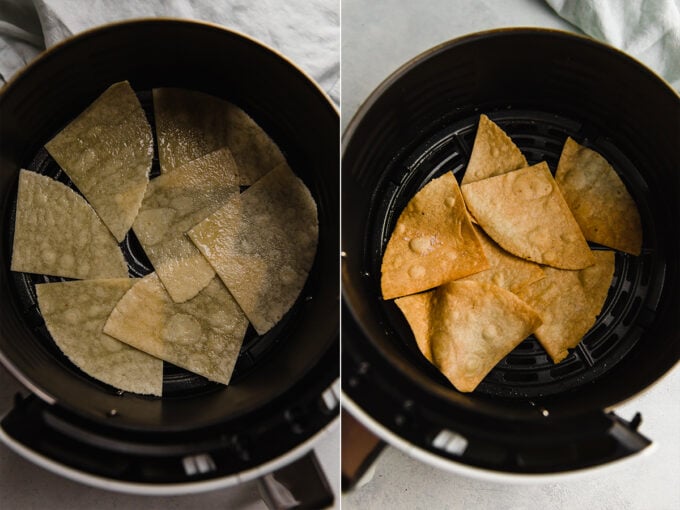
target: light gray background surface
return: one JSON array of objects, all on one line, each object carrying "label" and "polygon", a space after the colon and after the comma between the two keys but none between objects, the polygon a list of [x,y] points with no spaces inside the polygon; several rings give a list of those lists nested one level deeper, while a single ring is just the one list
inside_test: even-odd
[{"label": "light gray background surface", "polygon": [[[620,416],[630,420],[637,410],[642,413],[643,421],[640,430],[655,442],[655,449],[651,454],[581,479],[547,484],[511,485],[482,482],[434,468],[389,446],[375,463],[375,475],[368,484],[343,497],[343,509],[461,509],[490,510],[507,509],[670,510],[680,508],[680,368],[676,366],[672,372],[641,396],[615,410]],[[417,2],[406,0],[386,0],[371,2],[364,0],[342,0],[342,114],[344,128],[359,106],[378,84],[401,65],[430,47],[461,35],[482,30],[512,26],[539,26],[579,32],[576,28],[560,18],[541,0],[424,0]]]}]

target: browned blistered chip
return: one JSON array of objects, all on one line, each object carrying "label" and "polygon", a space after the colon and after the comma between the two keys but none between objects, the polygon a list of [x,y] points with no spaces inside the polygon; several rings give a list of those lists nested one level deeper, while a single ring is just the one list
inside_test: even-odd
[{"label": "browned blistered chip", "polygon": [[428,290],[441,284],[488,268],[488,263],[468,217],[458,185],[453,174],[449,172],[428,183],[411,199],[399,218],[384,253],[381,270],[382,276],[381,283],[384,300]]},{"label": "browned blistered chip", "polygon": [[635,202],[612,166],[598,153],[577,143],[569,137],[564,146],[555,177],[565,199],[582,230],[586,239],[612,248],[636,255],[640,255],[642,244],[642,229],[640,216]]}]

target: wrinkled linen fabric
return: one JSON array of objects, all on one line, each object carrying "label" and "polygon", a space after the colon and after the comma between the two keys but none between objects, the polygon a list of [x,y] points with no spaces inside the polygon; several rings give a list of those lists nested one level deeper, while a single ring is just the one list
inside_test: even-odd
[{"label": "wrinkled linen fabric", "polygon": [[0,85],[7,81],[22,67],[45,49],[74,34],[99,25],[126,19],[149,17],[171,17],[193,19],[211,22],[248,35],[275,49],[294,62],[315,80],[337,105],[340,91],[340,35],[339,0],[206,0],[0,0]]},{"label": "wrinkled linen fabric", "polygon": [[680,0],[546,0],[556,13],[579,28],[585,33],[620,49],[641,61],[665,79],[675,90],[680,92]]}]

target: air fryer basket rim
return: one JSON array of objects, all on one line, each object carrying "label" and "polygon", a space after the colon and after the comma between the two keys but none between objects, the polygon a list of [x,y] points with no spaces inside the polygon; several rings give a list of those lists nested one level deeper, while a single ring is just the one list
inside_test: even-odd
[{"label": "air fryer basket rim", "polygon": [[[539,36],[546,38],[567,40],[581,48],[591,48],[597,51],[610,53],[608,58],[623,60],[637,72],[643,75],[666,93],[670,93],[676,100],[680,100],[680,96],[662,79],[641,63],[617,49],[586,37],[557,30],[521,27],[492,30],[470,34],[440,44],[424,52],[405,63],[383,80],[359,107],[344,132],[342,142],[343,164],[347,163],[351,167],[358,151],[355,146],[351,161],[348,161],[348,154],[352,149],[352,144],[362,143],[357,140],[358,132],[377,105],[384,107],[381,103],[387,93],[400,86],[405,87],[413,81],[407,83],[406,77],[440,55],[475,43],[514,37]],[[357,283],[358,277],[354,274],[349,274],[348,254],[343,233],[343,264],[342,270],[343,284],[343,302],[348,307],[352,320],[355,320],[362,334],[373,342],[373,337],[377,329],[369,330],[363,322],[359,308],[363,307],[366,295]],[[414,371],[406,370],[389,354],[381,352],[394,368],[424,391],[437,393],[444,406],[446,401],[451,402],[443,388],[433,388],[431,380]],[[676,365],[680,354],[680,348],[676,348],[672,359],[664,361],[657,376],[657,380]],[[600,409],[612,406],[632,397],[650,384],[599,407]],[[475,406],[475,411],[494,415],[498,409]],[[348,222],[343,207],[343,232],[347,229]],[[349,185],[343,187],[343,202],[347,199]],[[354,339],[357,348],[362,349],[359,339]],[[349,343],[354,341],[343,336],[343,341]],[[343,385],[347,382],[343,371]],[[348,176],[348,170],[344,170],[343,175]],[[364,136],[364,144],[369,146]],[[352,269],[358,267],[353,262]],[[366,135],[365,129],[360,135]]]},{"label": "air fryer basket rim", "polygon": [[[47,67],[64,58],[73,60],[86,44],[106,46],[108,40],[110,52],[119,51],[109,40],[114,37],[121,37],[117,45],[124,46],[126,38],[140,37],[140,33],[145,30],[166,35],[166,43],[156,42],[152,49],[143,49],[147,52],[159,51],[160,46],[170,47],[177,42],[171,39],[171,35],[189,38],[182,42],[189,46],[188,51],[195,51],[195,46],[217,41],[225,47],[240,49],[246,48],[251,56],[257,56],[271,67],[272,71],[286,77],[284,84],[290,87],[291,103],[304,96],[310,111],[309,116],[316,115],[319,125],[325,126],[325,131],[317,136],[319,146],[330,147],[328,141],[333,138],[336,144],[339,133],[338,108],[313,79],[282,54],[251,37],[215,24],[204,22],[170,18],[150,18],[117,22],[93,28],[75,35],[53,46],[16,74],[0,93],[0,105],[9,103],[8,99],[17,95],[16,91],[26,86]],[[316,272],[324,272],[332,276],[334,270],[337,276],[338,267],[328,263],[332,255],[337,253],[337,237],[333,233],[334,226],[333,215],[337,215],[336,207],[331,206],[339,200],[336,182],[339,169],[331,163],[326,166],[326,173],[312,185],[308,182],[311,172],[306,168],[303,178],[307,182],[319,205],[319,221],[332,226],[328,232],[322,232],[317,253]],[[17,366],[16,359],[9,359],[7,352],[1,352],[0,360],[18,380],[48,404],[57,402],[76,412],[84,410],[67,398],[55,396],[54,388],[43,384],[37,384],[34,377]],[[333,342],[337,340],[337,319],[335,333],[325,334],[326,329],[330,332],[333,328],[333,321],[328,321],[328,326],[319,329],[319,336],[325,335],[324,338],[316,338],[320,359],[324,350],[332,348]],[[319,289],[319,301],[337,302],[338,291],[333,292],[330,288],[339,279],[325,277],[323,286],[315,284]],[[122,70],[109,72],[113,75],[122,72],[137,76],[138,80],[149,82],[148,75],[150,71],[135,67],[131,64]],[[193,77],[196,84],[193,88],[204,90],[207,75],[214,76],[219,72],[207,67],[203,76]],[[295,382],[284,377],[281,385],[270,394],[271,398],[284,395],[287,387]],[[283,147],[290,149],[294,157],[312,158],[312,154],[300,145],[299,147]],[[111,424],[111,420],[100,417],[99,412],[84,411],[85,417]],[[301,361],[296,371],[306,363],[308,368],[296,372],[302,379],[314,363],[311,357],[306,361]],[[168,66],[166,76],[157,86],[168,86],[168,75],[172,75],[172,68]],[[148,425],[136,423],[134,419],[125,427],[147,429]],[[281,130],[300,129],[279,125],[276,133],[269,134],[281,136]],[[259,409],[257,405],[243,407],[241,411],[246,413]],[[93,98],[100,92],[90,87],[86,94]],[[289,143],[295,136],[294,131],[285,136],[284,143]],[[62,125],[80,111],[71,111],[68,117],[62,119]],[[9,192],[5,190],[3,212],[7,206]],[[11,159],[9,155],[3,154],[3,167]],[[144,399],[138,399],[137,410],[144,407]],[[202,422],[200,426],[208,426],[216,422]],[[160,66],[158,62],[151,62],[149,67]],[[305,307],[320,307],[315,302]],[[180,82],[175,86],[182,86],[187,82],[184,78],[184,82]],[[3,274],[2,282],[7,283],[7,277]],[[135,76],[130,78],[134,87]],[[158,413],[158,419],[163,421],[163,417]],[[5,271],[9,274],[9,262]],[[201,64],[196,64],[193,69],[199,68]],[[11,327],[4,323],[3,329]],[[275,122],[270,118],[266,118],[270,123]],[[309,120],[300,121],[300,126]],[[10,144],[6,143],[4,147],[9,149]],[[3,178],[3,187],[8,178]],[[308,322],[310,318],[305,316],[304,320]],[[96,61],[86,63],[96,65]],[[262,114],[262,109],[254,113]],[[310,158],[308,165],[314,164]],[[323,193],[320,198],[316,193]],[[333,293],[336,298],[329,298]],[[305,326],[308,331],[312,326]],[[304,330],[295,325],[296,329]],[[218,86],[213,83],[212,88]],[[253,398],[254,404],[258,400]],[[282,140],[277,139],[280,145]],[[323,179],[329,182],[324,184]],[[21,165],[26,165],[25,160]],[[272,364],[270,359],[267,364]],[[259,388],[262,393],[264,388]],[[3,116],[4,121],[8,118]],[[336,245],[333,249],[334,241]]]}]

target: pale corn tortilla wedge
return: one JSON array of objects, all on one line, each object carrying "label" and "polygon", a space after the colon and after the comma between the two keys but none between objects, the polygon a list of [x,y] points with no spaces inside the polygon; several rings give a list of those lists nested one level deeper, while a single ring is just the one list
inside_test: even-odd
[{"label": "pale corn tortilla wedge", "polygon": [[612,166],[599,153],[580,145],[572,139],[568,137],[562,152],[555,177],[563,195],[582,231],[586,239],[611,248],[635,255],[639,255],[642,248],[642,229],[640,216],[635,202]]},{"label": "pale corn tortilla wedge", "polygon": [[536,165],[461,186],[468,208],[485,232],[504,249],[520,258],[562,269],[581,269],[594,264],[594,259],[579,227],[554,180],[546,163],[542,162]]},{"label": "pale corn tortilla wedge", "polygon": [[472,392],[498,362],[499,362],[540,325],[541,321],[536,311],[511,292],[489,283],[470,281],[456,281],[445,284],[434,291],[430,307],[430,340],[434,363],[460,392]]},{"label": "pale corn tortilla wedge", "polygon": [[180,304],[173,302],[155,273],[151,273],[134,285],[115,306],[104,327],[105,333],[138,349],[212,380],[227,385],[230,380],[243,340],[248,323],[243,313],[227,290],[218,278],[214,278],[207,287],[192,299]]},{"label": "pale corn tortilla wedge", "polygon": [[47,328],[56,344],[66,356],[83,371],[94,378],[121,390],[142,394],[161,396],[163,380],[163,361],[116,340],[103,332],[103,328],[111,312],[119,301],[135,282],[133,279],[124,278],[48,283],[36,285],[39,308]]},{"label": "pale corn tortilla wedge", "polygon": [[502,174],[528,166],[526,159],[518,148],[500,127],[499,127],[485,115],[481,114],[471,156],[461,184],[465,184]]},{"label": "pale corn tortilla wedge", "polygon": [[127,266],[121,250],[113,236],[84,198],[63,184],[48,177],[22,169],[19,178],[11,270],[80,279],[113,278],[124,278],[128,276]]},{"label": "pale corn tortilla wedge", "polygon": [[239,191],[237,166],[229,150],[222,148],[189,162],[171,172],[153,179],[149,184],[138,215],[134,222],[133,229],[156,272],[175,302],[182,302],[192,298],[210,282],[216,274],[208,262],[185,235],[188,230],[214,212]]},{"label": "pale corn tortilla wedge", "polygon": [[402,297],[395,300],[395,303],[403,313],[414,335],[417,345],[422,353],[428,361],[433,362],[429,336],[430,310],[430,301],[434,291],[431,291]]},{"label": "pale corn tortilla wedge", "polygon": [[318,238],[318,222],[316,205],[308,189],[284,163],[267,174],[240,195],[231,199],[221,208],[189,231],[189,237],[208,260],[243,310],[260,336],[273,327],[292,306],[303,288],[315,257]]},{"label": "pale corn tortilla wedge", "polygon": [[143,110],[128,81],[113,84],[83,112],[50,141],[45,146],[49,153],[65,171],[113,234],[118,242],[122,242],[137,215],[147,184],[153,156],[153,135]]},{"label": "pale corn tortilla wedge", "polygon": [[488,263],[468,217],[456,179],[450,171],[426,184],[409,202],[399,218],[386,247],[381,266],[381,283],[383,298],[388,299],[416,293],[430,289],[449,281],[487,269]]},{"label": "pale corn tortilla wedge", "polygon": [[536,331],[536,336],[556,364],[567,357],[569,349],[576,347],[584,336],[594,324],[604,305],[614,272],[615,256],[613,252],[596,251],[592,253],[596,261],[594,265],[579,271],[560,270],[548,267],[544,268],[545,278],[533,283],[520,290],[519,296],[538,311],[544,323]]},{"label": "pale corn tortilla wedge", "polygon": [[222,147],[229,147],[238,165],[241,185],[250,185],[274,168],[285,162],[284,156],[270,137],[242,109],[227,101],[200,92],[173,88],[153,89],[154,106],[161,172],[166,173],[190,161]]},{"label": "pale corn tortilla wedge", "polygon": [[480,227],[474,226],[475,231],[481,243],[487,259],[490,265],[488,269],[463,278],[462,280],[467,280],[490,283],[515,293],[525,286],[543,277],[543,271],[539,265],[515,256],[502,249],[498,244],[488,237]]}]

